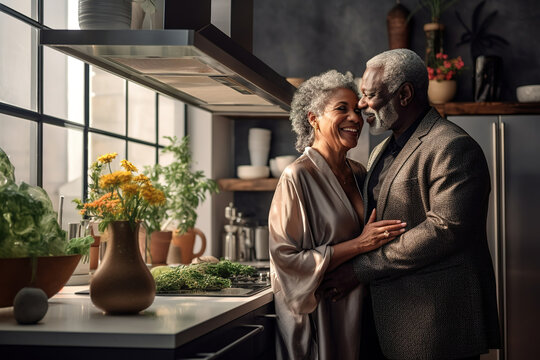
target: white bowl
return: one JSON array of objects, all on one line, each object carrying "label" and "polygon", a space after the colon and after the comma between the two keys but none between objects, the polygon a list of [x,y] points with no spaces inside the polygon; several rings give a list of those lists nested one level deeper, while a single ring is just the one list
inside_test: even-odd
[{"label": "white bowl", "polygon": [[296,160],[297,157],[294,155],[287,155],[283,156],[278,156],[275,158],[277,167],[280,172],[283,172],[287,166]]},{"label": "white bowl", "polygon": [[267,178],[269,175],[269,167],[267,166],[258,166],[246,165],[242,165],[237,167],[237,174],[238,178],[245,179],[250,179]]},{"label": "white bowl", "polygon": [[277,159],[273,158],[269,160],[270,167],[270,171],[273,177],[275,178],[279,178],[281,174],[281,171],[278,169],[276,160]]},{"label": "white bowl", "polygon": [[540,102],[540,85],[525,85],[527,86],[523,86],[517,87],[516,92],[517,98],[519,102],[527,103],[530,102]]}]

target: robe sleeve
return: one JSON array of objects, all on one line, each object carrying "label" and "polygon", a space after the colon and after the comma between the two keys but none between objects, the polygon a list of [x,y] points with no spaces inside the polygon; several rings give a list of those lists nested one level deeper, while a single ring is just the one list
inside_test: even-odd
[{"label": "robe sleeve", "polygon": [[[325,272],[328,267],[333,250],[328,241],[319,241],[313,238],[315,224],[310,223],[309,213],[318,210],[309,207],[305,200],[304,190],[296,180],[289,174],[284,174],[281,178],[274,195],[269,214],[270,253],[275,279],[274,292],[283,291],[284,298],[291,311],[298,314],[305,314],[313,312],[316,308],[318,301],[315,292],[322,280]],[[324,245],[316,245],[323,242]]]}]

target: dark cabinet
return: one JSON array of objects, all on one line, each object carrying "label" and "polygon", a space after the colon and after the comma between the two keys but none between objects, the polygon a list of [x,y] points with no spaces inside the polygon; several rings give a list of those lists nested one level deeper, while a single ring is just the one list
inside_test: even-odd
[{"label": "dark cabinet", "polygon": [[249,313],[240,318],[221,327],[177,349],[176,348],[175,360],[188,359],[218,359],[222,360],[235,359],[253,359],[268,360],[275,359],[275,315],[274,307],[272,302]]}]

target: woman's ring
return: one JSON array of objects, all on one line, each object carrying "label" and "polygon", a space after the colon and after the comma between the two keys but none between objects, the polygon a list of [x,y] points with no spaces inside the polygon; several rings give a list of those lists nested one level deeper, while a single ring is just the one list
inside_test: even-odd
[{"label": "woman's ring", "polygon": [[391,235],[390,234],[388,230],[385,230],[383,234],[384,234],[385,238],[387,238]]}]

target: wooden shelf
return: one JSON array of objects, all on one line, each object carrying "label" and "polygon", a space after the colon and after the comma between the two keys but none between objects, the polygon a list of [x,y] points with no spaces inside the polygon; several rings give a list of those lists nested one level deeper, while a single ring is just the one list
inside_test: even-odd
[{"label": "wooden shelf", "polygon": [[230,178],[228,179],[221,179],[217,180],[219,186],[221,191],[274,191],[279,179],[275,178],[267,178],[247,180],[235,178]]},{"label": "wooden shelf", "polygon": [[433,105],[439,112],[442,116],[453,115],[499,115],[522,114],[540,114],[540,102],[532,103],[506,102],[451,102],[445,104]]}]

